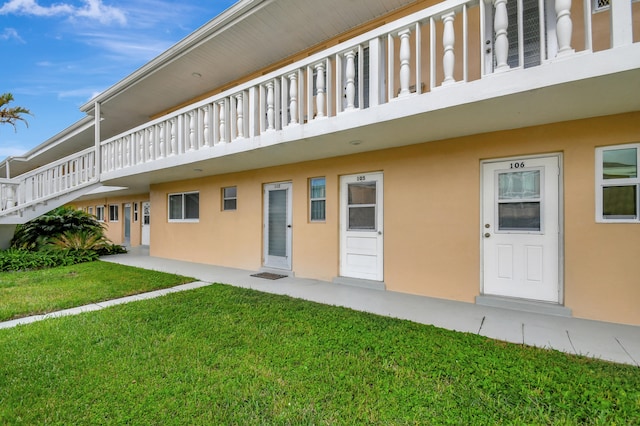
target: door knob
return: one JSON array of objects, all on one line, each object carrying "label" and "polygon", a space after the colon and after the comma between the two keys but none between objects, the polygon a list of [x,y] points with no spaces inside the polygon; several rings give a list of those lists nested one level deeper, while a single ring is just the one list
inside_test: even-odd
[{"label": "door knob", "polygon": [[489,233],[485,233],[484,236],[486,238],[488,238],[492,235]]}]

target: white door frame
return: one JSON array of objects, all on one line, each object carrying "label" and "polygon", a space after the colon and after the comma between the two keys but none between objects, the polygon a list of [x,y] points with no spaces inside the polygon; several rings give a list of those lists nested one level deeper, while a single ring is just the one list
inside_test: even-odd
[{"label": "white door frame", "polygon": [[141,202],[141,245],[150,245],[150,201]]},{"label": "white door frame", "polygon": [[[481,255],[480,270],[480,288],[481,294],[491,296],[502,295],[487,292],[486,274],[489,273],[486,262],[491,260],[485,252],[485,240],[494,236],[495,213],[492,217],[487,218],[491,211],[486,204],[489,198],[485,192],[488,187],[492,193],[496,191],[494,174],[489,177],[485,176],[485,166],[503,162],[508,170],[511,163],[525,166],[525,171],[528,167],[529,160],[546,159],[553,158],[557,160],[557,198],[556,202],[557,210],[557,256],[557,300],[539,300],[545,302],[563,304],[564,300],[564,263],[563,240],[564,231],[563,210],[563,157],[561,153],[553,153],[555,154],[531,155],[487,160],[481,161],[480,174],[480,221],[479,225],[480,231],[480,251]],[[556,177],[548,174],[547,179],[551,179],[550,184]],[[523,297],[527,299],[536,301],[539,299]],[[542,200],[547,204],[553,200]],[[490,203],[495,204],[494,199]],[[490,182],[485,182],[490,179]]]},{"label": "white door frame", "polygon": [[131,234],[132,212],[132,207],[131,203],[125,203],[123,206],[123,241],[125,246],[131,246]]},{"label": "white door frame", "polygon": [[[263,189],[263,204],[264,208],[263,223],[263,263],[264,267],[291,271],[292,267],[292,182],[278,182],[276,183],[264,184]],[[270,251],[269,239],[270,229],[269,223],[270,205],[270,191],[286,191],[285,197],[286,203],[286,217],[283,223],[273,225],[278,227],[277,232],[285,232],[285,245],[284,250],[279,253],[274,253]]]},{"label": "white door frame", "polygon": [[[340,276],[350,278],[363,279],[380,282],[384,280],[384,241],[383,188],[383,172],[372,172],[341,176],[340,181]],[[375,214],[374,212],[375,222],[367,229],[349,229],[349,209],[348,188],[350,184],[365,184],[376,182]],[[364,204],[364,208],[373,207]],[[356,203],[351,207],[357,207]]]}]

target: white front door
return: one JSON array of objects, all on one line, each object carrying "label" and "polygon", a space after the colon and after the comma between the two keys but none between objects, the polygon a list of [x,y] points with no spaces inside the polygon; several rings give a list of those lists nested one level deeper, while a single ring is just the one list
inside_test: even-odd
[{"label": "white front door", "polygon": [[383,175],[380,171],[376,173],[366,173],[341,177],[340,228],[340,248],[341,252],[340,271],[340,276],[378,281],[383,281]]},{"label": "white front door", "polygon": [[483,294],[519,298],[556,303],[560,303],[559,244],[560,239],[559,192],[559,156],[525,158],[494,162],[485,162],[482,166],[482,220]]},{"label": "white front door", "polygon": [[289,182],[285,183],[276,183],[264,185],[264,266],[272,268],[291,270],[292,224],[292,184]]},{"label": "white front door", "polygon": [[131,205],[132,204],[128,203],[124,205],[124,240],[123,245],[130,246],[131,234]]},{"label": "white front door", "polygon": [[150,245],[150,202],[143,202],[142,205],[142,217],[141,240],[141,245]]}]

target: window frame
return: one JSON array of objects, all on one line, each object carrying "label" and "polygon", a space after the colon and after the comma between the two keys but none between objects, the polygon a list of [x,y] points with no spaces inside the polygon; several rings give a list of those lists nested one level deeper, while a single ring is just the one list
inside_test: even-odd
[{"label": "window frame", "polygon": [[601,1],[597,0],[592,0],[592,13],[595,13],[607,10],[609,10],[611,6],[610,5],[610,0],[608,0],[607,4],[600,5]]},{"label": "window frame", "polygon": [[[598,0],[592,0],[591,5],[592,10],[592,14],[599,13],[597,12],[609,11],[611,8],[611,0],[607,0],[607,4],[600,5],[601,2]],[[633,3],[640,1],[640,0],[632,0],[632,4]]]},{"label": "window frame", "polygon": [[[229,186],[221,188],[222,207],[222,211],[236,211],[237,209],[237,186]],[[231,197],[226,196],[226,190],[228,189],[235,189],[235,196]],[[234,207],[232,208],[227,208],[226,203],[228,201],[234,201]]]},{"label": "window frame", "polygon": [[[173,223],[195,223],[199,222],[200,211],[199,206],[199,191],[185,191],[187,192],[171,193],[167,194],[167,214],[168,222]],[[192,195],[195,194],[198,196],[198,218],[185,218],[186,208],[186,203],[187,195]],[[171,198],[176,196],[180,196],[182,201],[181,202],[181,218],[171,218]]]},{"label": "window frame", "polygon": [[[600,147],[596,147],[595,158],[595,177],[596,223],[640,223],[640,143],[630,143],[628,144],[615,145]],[[603,201],[603,192],[605,187],[622,187],[624,186],[634,186],[636,194],[636,206],[635,218],[627,217],[615,218],[605,217],[603,213],[604,208]],[[608,151],[623,150],[626,149],[636,149],[636,178],[603,179],[603,175],[604,170],[603,163],[604,153]]]},{"label": "window frame", "polygon": [[113,222],[115,223],[119,222],[119,205],[115,204],[111,204],[107,207],[109,207],[109,218],[108,216],[109,222]]},{"label": "window frame", "polygon": [[133,205],[133,223],[138,222],[139,218],[139,212],[138,207],[139,203],[138,202],[134,202]]},{"label": "window frame", "polygon": [[[308,202],[309,213],[308,218],[311,223],[326,223],[326,188],[327,188],[325,176],[316,176],[318,177],[309,178],[308,183],[308,194],[309,204]],[[324,180],[324,197],[313,197],[313,182],[320,179]],[[322,219],[313,219],[313,202],[319,202],[324,201],[324,213]]]},{"label": "window frame", "polygon": [[100,205],[96,206],[96,212],[95,216],[98,221],[100,222],[104,222],[105,216],[104,212],[105,208],[105,206],[103,205]]}]

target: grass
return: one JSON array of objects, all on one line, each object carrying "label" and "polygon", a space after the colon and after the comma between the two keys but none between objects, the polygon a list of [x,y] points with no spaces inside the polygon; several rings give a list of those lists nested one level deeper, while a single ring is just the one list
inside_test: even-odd
[{"label": "grass", "polygon": [[213,286],[75,316],[48,320],[0,332],[0,424],[243,424],[640,424],[640,368],[598,361],[551,351],[498,342],[477,335],[458,333],[420,324],[222,285]]},{"label": "grass", "polygon": [[70,266],[23,272],[0,272],[0,321],[4,321],[27,316],[47,313],[82,305],[174,286],[192,281],[196,279],[99,261],[78,264]]}]

